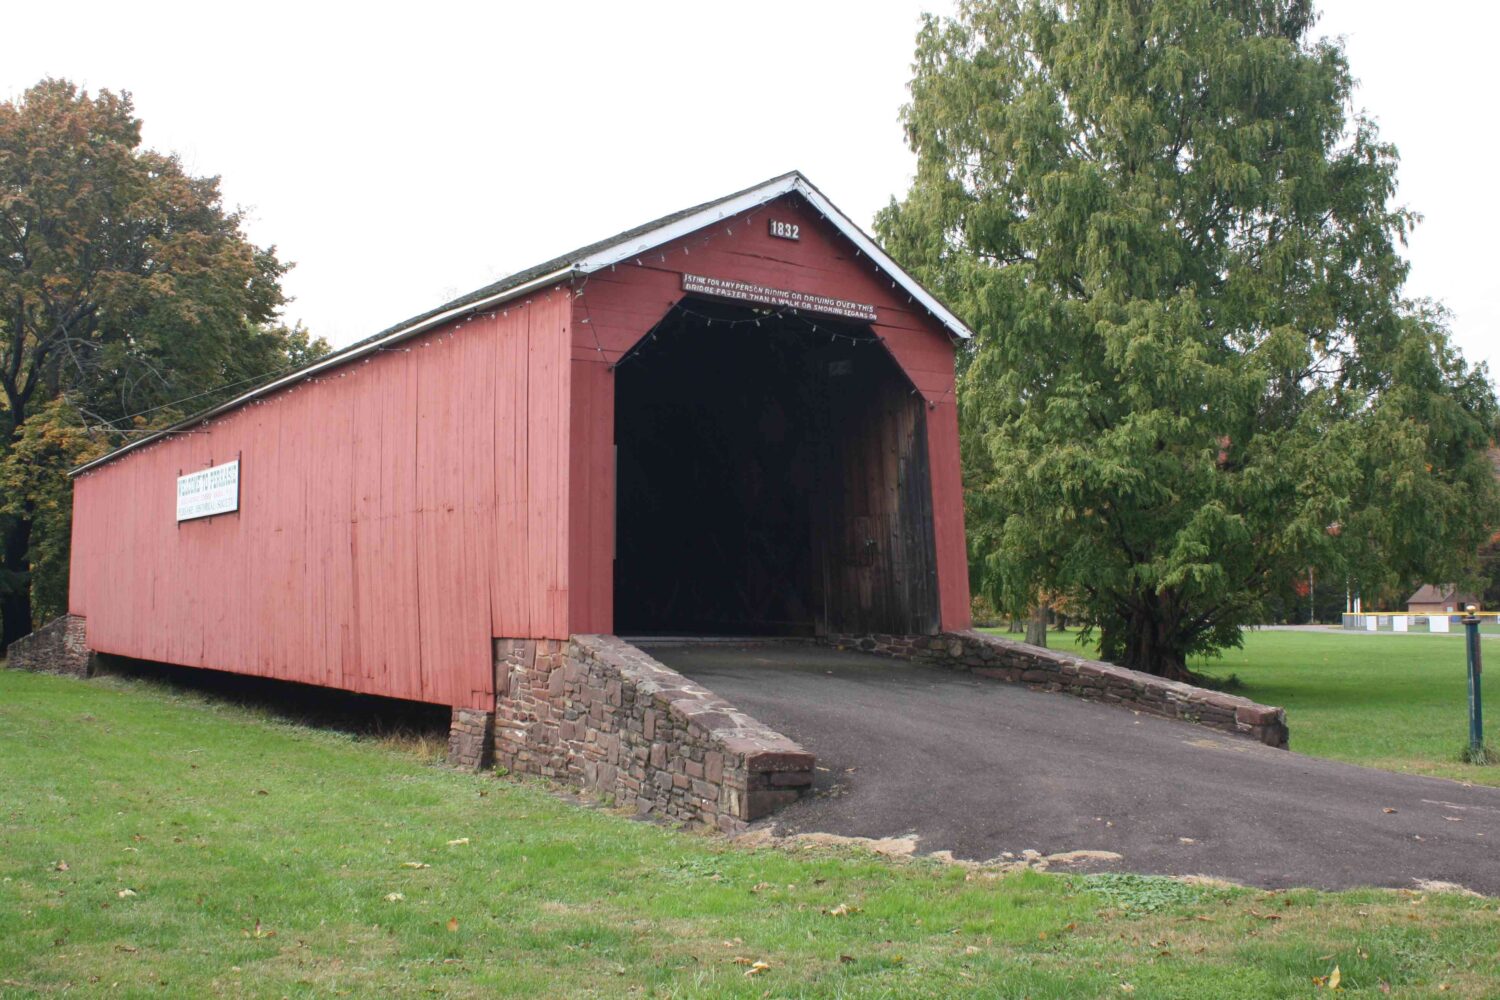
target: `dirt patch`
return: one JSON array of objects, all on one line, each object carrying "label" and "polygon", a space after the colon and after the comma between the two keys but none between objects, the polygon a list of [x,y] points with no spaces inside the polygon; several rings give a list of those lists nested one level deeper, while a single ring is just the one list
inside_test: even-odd
[{"label": "dirt patch", "polygon": [[1414,879],[1414,888],[1419,891],[1437,893],[1450,893],[1477,898],[1484,898],[1482,894],[1457,883],[1438,880]]},{"label": "dirt patch", "polygon": [[1206,888],[1221,889],[1244,888],[1243,884],[1230,880],[1202,874],[1176,876],[1176,880],[1187,884]]},{"label": "dirt patch", "polygon": [[776,847],[788,849],[855,848],[893,859],[908,860],[919,857],[975,871],[1000,875],[1025,869],[1044,871],[1053,867],[1105,863],[1123,860],[1123,856],[1115,852],[1095,850],[1075,850],[1044,855],[1034,850],[1025,850],[1018,855],[1008,852],[991,860],[977,861],[956,858],[947,850],[918,854],[919,837],[915,834],[886,838],[871,838],[815,832],[778,836],[773,827],[761,827],[734,838],[737,845],[752,847]]}]

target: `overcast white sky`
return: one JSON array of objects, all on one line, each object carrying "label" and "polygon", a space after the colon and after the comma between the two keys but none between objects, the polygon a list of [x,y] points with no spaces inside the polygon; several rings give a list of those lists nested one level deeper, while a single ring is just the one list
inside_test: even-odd
[{"label": "overcast white sky", "polygon": [[[947,0],[597,3],[259,4],[255,6],[198,3],[74,3],[17,5],[4,15],[10,44],[0,68],[0,96],[12,98],[46,74],[134,93],[148,145],[178,152],[192,172],[222,175],[227,201],[247,209],[250,236],[298,264],[284,284],[294,299],[286,314],[340,346],[506,274],[652,218],[797,167],[862,225],[910,180],[912,165],[898,122],[921,10],[950,10]],[[1455,312],[1456,335],[1467,356],[1500,368],[1500,283],[1494,274],[1496,130],[1481,116],[1496,88],[1493,40],[1500,32],[1500,6],[1468,0],[1323,0],[1322,33],[1345,36],[1363,104],[1403,153],[1401,200],[1426,216],[1411,244],[1411,294],[1440,298]]]}]

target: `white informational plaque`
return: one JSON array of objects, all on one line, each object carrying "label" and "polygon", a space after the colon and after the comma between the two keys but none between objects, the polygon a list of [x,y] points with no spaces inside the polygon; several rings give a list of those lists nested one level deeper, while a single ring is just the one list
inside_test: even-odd
[{"label": "white informational plaque", "polygon": [[239,459],[178,477],[176,518],[178,522],[236,511],[239,505]]}]

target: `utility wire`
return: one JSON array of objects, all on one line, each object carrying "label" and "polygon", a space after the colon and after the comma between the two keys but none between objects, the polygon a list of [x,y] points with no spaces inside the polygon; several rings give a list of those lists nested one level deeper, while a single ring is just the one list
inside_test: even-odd
[{"label": "utility wire", "polygon": [[121,428],[113,426],[116,421],[129,421],[142,416],[225,390],[260,381],[305,367],[299,364],[292,364],[269,372],[225,384],[122,416],[115,421],[106,421],[104,426],[121,433],[142,432],[157,433],[143,429]]}]

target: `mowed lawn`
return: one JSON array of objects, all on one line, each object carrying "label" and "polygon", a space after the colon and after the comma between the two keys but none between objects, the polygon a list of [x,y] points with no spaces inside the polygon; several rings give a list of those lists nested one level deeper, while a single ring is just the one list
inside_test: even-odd
[{"label": "mowed lawn", "polygon": [[[1286,707],[1292,750],[1390,770],[1444,777],[1479,784],[1500,785],[1500,767],[1462,764],[1458,756],[1469,741],[1465,644],[1461,634],[1438,635],[1262,630],[1246,633],[1243,649],[1227,651],[1221,658],[1195,661],[1191,668],[1217,678],[1237,677],[1244,684],[1233,692],[1257,701]],[[1489,672],[1482,674],[1490,700],[1485,729],[1490,746],[1500,747],[1500,647],[1500,640],[1482,640],[1482,650],[1491,660]],[[1053,646],[1094,655],[1073,633],[1048,635]]]},{"label": "mowed lawn", "polygon": [[569,801],[533,783],[453,772],[414,752],[290,722],[142,681],[108,678],[85,681],[0,671],[0,995],[212,996],[909,997],[1307,997],[1337,968],[1342,992],[1373,996],[1493,996],[1500,987],[1500,903],[1435,892],[1272,893],[1135,877],[983,872],[924,861],[900,863],[848,851],[745,848],[705,834],[675,831]]}]

